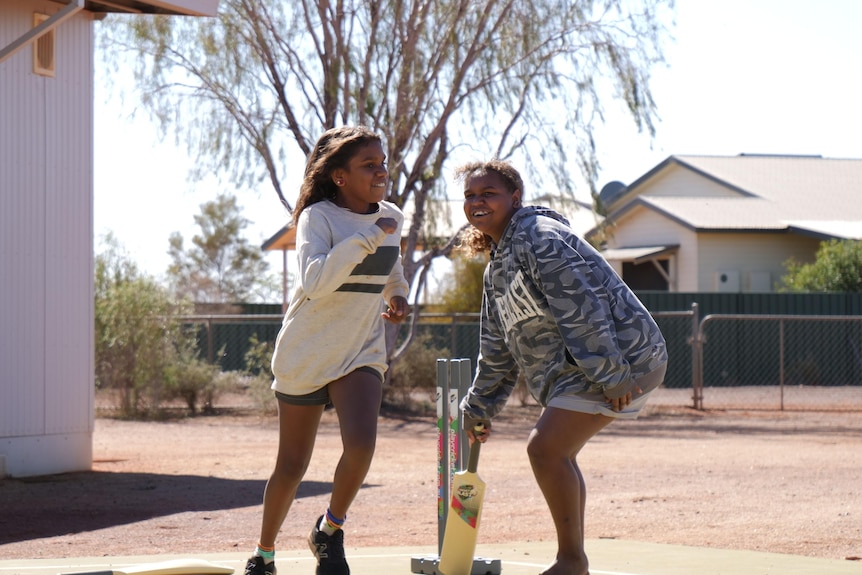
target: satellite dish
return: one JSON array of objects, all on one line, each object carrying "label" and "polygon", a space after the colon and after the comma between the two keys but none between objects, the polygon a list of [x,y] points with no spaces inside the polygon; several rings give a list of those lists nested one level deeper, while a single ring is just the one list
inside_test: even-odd
[{"label": "satellite dish", "polygon": [[612,204],[626,193],[627,189],[627,186],[621,182],[617,181],[611,181],[602,188],[599,194],[599,199],[603,207],[606,208]]}]

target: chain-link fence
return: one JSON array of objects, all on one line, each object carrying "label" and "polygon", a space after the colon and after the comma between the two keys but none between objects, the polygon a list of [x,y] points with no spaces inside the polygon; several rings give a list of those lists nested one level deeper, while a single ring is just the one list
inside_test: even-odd
[{"label": "chain-link fence", "polygon": [[862,410],[862,316],[813,316],[716,314],[704,317],[701,321],[692,348],[702,359],[700,373],[695,372],[694,388],[695,407],[715,409],[843,410]]},{"label": "chain-link fence", "polygon": [[199,355],[210,363],[219,365],[223,371],[242,371],[246,369],[248,353],[259,343],[267,343],[274,344],[283,319],[283,315],[269,314],[227,314],[223,315],[196,315],[182,316],[178,319],[186,325],[196,327],[198,333]]},{"label": "chain-link fence", "polygon": [[[700,319],[696,302],[690,310],[653,312],[667,342],[670,361],[665,382],[651,401],[652,405],[691,407],[698,409],[831,410],[862,411],[862,316],[825,316],[712,314]],[[282,315],[258,315],[188,316],[182,321],[200,326],[201,355],[225,370],[244,370],[246,354],[256,343],[273,343],[281,325]],[[479,314],[422,314],[416,327],[414,345],[433,347],[438,357],[469,358],[475,367],[479,341]],[[410,327],[403,325],[398,340],[403,341]]]}]

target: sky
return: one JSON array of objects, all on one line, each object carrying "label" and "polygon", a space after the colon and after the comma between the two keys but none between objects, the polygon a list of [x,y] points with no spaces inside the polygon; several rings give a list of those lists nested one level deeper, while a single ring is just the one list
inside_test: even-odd
[{"label": "sky", "polygon": [[[862,36],[857,29],[862,20],[862,2],[851,0],[676,0],[672,41],[665,47],[666,64],[654,70],[651,87],[659,115],[654,139],[639,132],[619,104],[608,102],[606,124],[595,134],[601,169],[598,188],[611,181],[632,182],[671,155],[799,154],[838,158],[862,158]],[[154,125],[136,106],[134,98],[115,99],[97,65],[95,94],[96,114],[95,126],[94,221],[97,254],[102,236],[111,230],[142,270],[160,278],[171,261],[167,255],[169,235],[179,231],[188,243],[197,231],[193,218],[200,212],[200,205],[222,192],[236,193],[242,206],[242,215],[251,222],[244,232],[249,241],[261,245],[289,220],[272,190],[234,190],[214,178],[189,183],[187,175],[194,161],[171,140],[161,141]],[[281,256],[279,251],[266,256],[274,273],[282,270]]]}]

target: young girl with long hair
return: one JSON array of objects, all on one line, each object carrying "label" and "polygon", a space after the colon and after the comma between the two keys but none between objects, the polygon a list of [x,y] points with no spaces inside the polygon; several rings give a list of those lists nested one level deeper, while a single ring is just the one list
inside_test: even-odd
[{"label": "young girl with long hair", "polygon": [[272,360],[273,386],[278,401],[279,437],[277,460],[264,492],[263,513],[258,545],[246,566],[245,575],[275,575],[275,538],[287,515],[309,463],[322,414],[329,403],[335,408],[341,431],[343,453],[335,469],[328,508],[315,520],[307,543],[318,560],[317,575],[349,575],[344,549],[342,525],[369,469],[375,448],[378,416],[382,398],[382,385],[387,362],[384,320],[398,324],[408,316],[408,286],[402,274],[400,242],[404,214],[393,204],[385,201],[388,179],[386,159],[380,136],[364,127],[341,127],[324,132],[309,155],[294,216],[297,233],[298,282],[278,336]]}]

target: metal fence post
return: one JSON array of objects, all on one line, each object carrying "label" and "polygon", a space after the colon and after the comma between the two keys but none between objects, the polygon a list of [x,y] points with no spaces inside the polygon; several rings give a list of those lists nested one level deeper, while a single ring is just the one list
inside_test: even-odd
[{"label": "metal fence post", "polygon": [[703,337],[699,317],[698,302],[692,302],[692,335],[690,339],[692,350],[692,392],[693,408],[697,410],[703,410]]},{"label": "metal fence post", "polygon": [[784,342],[784,319],[779,319],[779,377],[780,399],[780,410],[784,412],[784,386],[785,382],[784,365],[785,361],[784,354],[785,349]]},{"label": "metal fence post", "polygon": [[450,331],[450,354],[455,354],[457,347],[457,340],[456,335],[457,328],[458,318],[457,314],[452,314],[450,321],[451,330]]},{"label": "metal fence post", "polygon": [[214,364],[214,356],[213,327],[212,316],[206,318],[207,345],[207,358],[209,364]]}]

